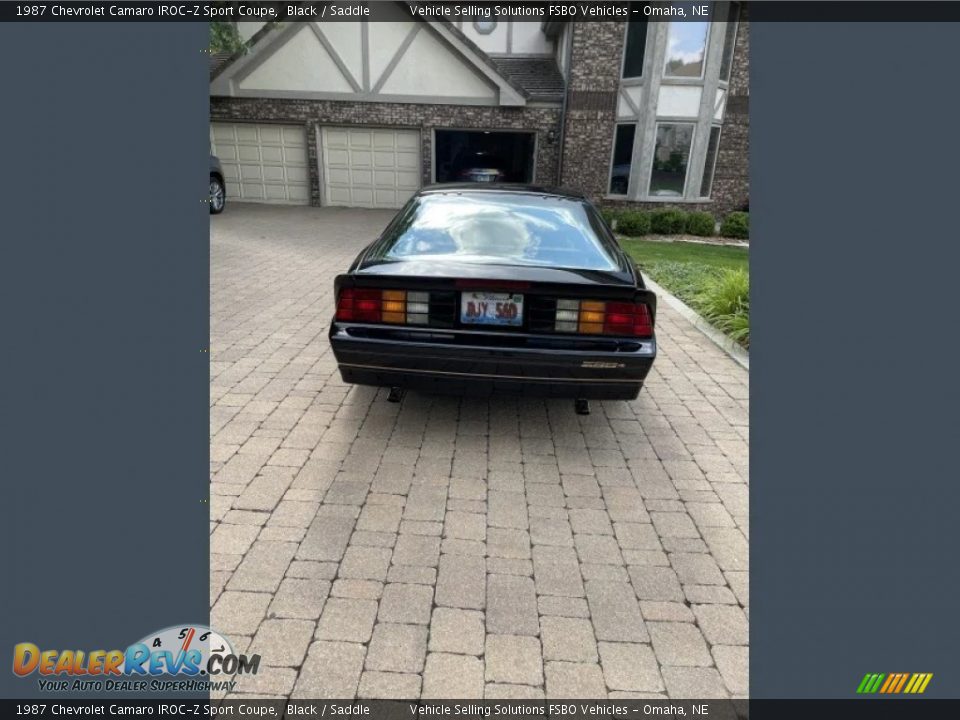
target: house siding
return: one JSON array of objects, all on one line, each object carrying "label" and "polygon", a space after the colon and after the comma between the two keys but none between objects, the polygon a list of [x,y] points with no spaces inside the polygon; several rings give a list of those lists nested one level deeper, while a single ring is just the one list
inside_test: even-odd
[{"label": "house siding", "polygon": [[363,102],[322,100],[210,97],[211,122],[271,122],[303,125],[306,131],[311,205],[320,206],[322,192],[319,169],[318,127],[324,125],[418,129],[421,137],[421,184],[426,185],[433,181],[433,130],[446,128],[531,131],[536,133],[535,182],[542,185],[553,185],[557,183],[558,142],[549,140],[551,131],[559,138],[561,107],[491,107],[425,104]]}]

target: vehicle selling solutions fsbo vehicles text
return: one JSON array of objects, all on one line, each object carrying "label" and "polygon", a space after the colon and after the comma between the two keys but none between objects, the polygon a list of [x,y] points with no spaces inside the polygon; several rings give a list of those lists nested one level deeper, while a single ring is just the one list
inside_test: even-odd
[{"label": "vehicle selling solutions fsbo vehicles text", "polygon": [[551,4],[545,7],[525,7],[514,5],[471,5],[467,4],[427,6],[409,3],[410,10],[415,16],[433,18],[437,17],[457,19],[461,18],[482,19],[513,17],[524,17],[533,19],[552,17],[582,17],[586,18],[611,17],[626,17],[630,14],[626,7],[564,3]]}]

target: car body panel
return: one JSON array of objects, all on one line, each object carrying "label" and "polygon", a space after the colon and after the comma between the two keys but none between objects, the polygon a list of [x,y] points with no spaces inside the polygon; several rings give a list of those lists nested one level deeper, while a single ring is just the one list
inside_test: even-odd
[{"label": "car body panel", "polygon": [[[498,392],[584,398],[635,399],[656,355],[656,337],[627,337],[557,332],[553,320],[560,299],[611,301],[647,304],[652,324],[656,317],[656,296],[649,290],[602,220],[594,229],[609,236],[601,239],[611,259],[611,269],[587,269],[511,263],[488,258],[478,262],[457,260],[454,256],[393,259],[385,257],[384,247],[406,209],[402,209],[381,236],[361,252],[347,272],[334,278],[336,296],[346,287],[430,292],[429,326],[332,321],[329,336],[344,382],[467,394]],[[471,325],[460,321],[461,293],[470,289],[493,292],[506,291],[524,294],[524,314],[518,326]],[[527,186],[470,186],[427,187],[411,199],[435,193],[479,199],[486,193],[509,193],[522,205],[526,195],[577,203],[589,213],[597,213],[580,195]]]}]

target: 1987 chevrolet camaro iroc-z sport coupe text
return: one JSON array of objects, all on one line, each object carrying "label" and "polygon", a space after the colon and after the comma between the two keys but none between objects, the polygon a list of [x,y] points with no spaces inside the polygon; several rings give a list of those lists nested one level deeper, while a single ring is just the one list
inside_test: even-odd
[{"label": "1987 chevrolet camaro iroc-z sport coupe text", "polygon": [[579,399],[636,399],[657,352],[654,328],[657,302],[593,205],[582,196],[562,191],[528,186],[437,185],[420,191],[402,208],[380,236],[360,253],[347,272],[335,277],[336,312],[328,335],[344,382],[393,388],[392,398],[406,389],[470,394],[497,391]]}]

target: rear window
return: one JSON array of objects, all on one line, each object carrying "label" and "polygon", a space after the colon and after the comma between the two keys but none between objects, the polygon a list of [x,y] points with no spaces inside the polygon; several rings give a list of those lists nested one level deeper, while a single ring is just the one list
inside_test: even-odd
[{"label": "rear window", "polygon": [[391,260],[424,259],[450,260],[479,264],[511,264],[594,270],[620,270],[614,245],[604,234],[597,215],[582,201],[532,195],[483,193],[470,195],[445,194],[427,195],[414,199],[388,229],[377,253],[381,259]]}]

